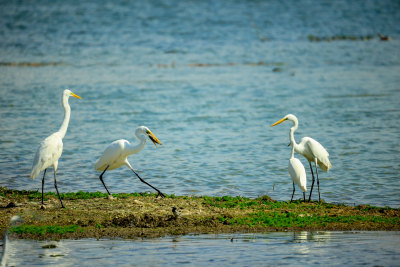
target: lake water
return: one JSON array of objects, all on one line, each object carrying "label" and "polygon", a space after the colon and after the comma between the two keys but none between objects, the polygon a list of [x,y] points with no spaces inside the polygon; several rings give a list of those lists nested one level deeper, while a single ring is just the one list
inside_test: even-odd
[{"label": "lake water", "polygon": [[[29,174],[35,152],[40,141],[58,129],[63,118],[60,96],[63,89],[69,88],[84,99],[70,99],[72,114],[58,171],[58,186],[61,192],[79,191],[105,191],[92,166],[108,144],[121,137],[135,142],[134,131],[138,125],[147,125],[163,143],[158,150],[149,142],[140,153],[130,156],[130,162],[142,177],[165,193],[181,195],[236,195],[255,197],[267,194],[278,200],[289,200],[293,184],[286,169],[291,149],[287,147],[290,122],[271,128],[271,124],[291,112],[299,118],[299,128],[295,135],[297,142],[305,135],[315,138],[328,150],[333,167],[328,173],[320,172],[322,198],[329,202],[400,207],[400,165],[398,160],[400,131],[400,1],[394,1],[214,1],[60,1],[38,1],[1,1],[0,9],[0,185],[17,189],[35,190],[40,188],[40,179],[30,181]],[[135,178],[126,167],[106,173],[105,180],[111,192],[142,192],[150,189]],[[323,37],[346,36],[348,40],[310,42],[308,35]],[[376,37],[379,32],[392,36],[391,42],[382,42]],[[51,171],[44,190],[54,192]],[[310,173],[308,164],[302,156],[296,155],[305,165],[310,186]],[[352,36],[375,37],[366,41],[348,39]]]},{"label": "lake water", "polygon": [[252,234],[192,235],[176,237],[168,237],[157,239],[129,240],[63,240],[58,242],[52,241],[41,241],[11,240],[7,249],[7,266],[59,266],[92,266],[96,264],[103,266],[174,266],[178,265],[193,266],[306,266],[314,265],[329,266],[397,266],[400,261],[399,232],[284,232],[279,233]]}]

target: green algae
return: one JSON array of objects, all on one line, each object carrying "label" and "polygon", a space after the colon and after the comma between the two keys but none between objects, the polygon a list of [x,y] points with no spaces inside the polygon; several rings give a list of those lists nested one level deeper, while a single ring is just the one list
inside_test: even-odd
[{"label": "green algae", "polygon": [[12,233],[21,234],[32,234],[36,235],[53,234],[60,234],[73,233],[77,231],[78,231],[79,226],[77,225],[68,225],[64,226],[54,225],[40,225],[42,226],[34,225],[18,225],[20,226],[15,226],[10,229],[11,234]]}]

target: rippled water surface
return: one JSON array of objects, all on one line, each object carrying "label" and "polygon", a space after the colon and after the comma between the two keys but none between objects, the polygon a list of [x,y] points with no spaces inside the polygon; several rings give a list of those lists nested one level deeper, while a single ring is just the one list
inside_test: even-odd
[{"label": "rippled water surface", "polygon": [[[63,116],[60,98],[63,88],[69,88],[84,99],[70,99],[72,115],[58,171],[58,185],[61,192],[104,190],[92,165],[111,141],[122,138],[134,141],[134,129],[140,125],[147,125],[164,144],[157,150],[150,142],[140,153],[130,156],[131,165],[149,182],[168,194],[187,195],[238,195],[253,197],[267,194],[277,200],[289,200],[292,188],[287,168],[290,151],[288,147],[288,132],[291,125],[287,122],[273,128],[268,126],[290,112],[298,116],[300,124],[295,136],[298,142],[304,136],[311,136],[327,147],[333,167],[328,173],[320,172],[322,198],[330,202],[400,207],[399,121],[400,115],[400,5],[398,1],[109,1],[0,1],[0,185],[11,188],[35,190],[40,188],[40,179],[30,180],[28,175],[38,143],[60,127]],[[305,232],[305,241],[295,233],[277,233],[262,235],[239,235],[230,243],[231,236],[195,236],[137,241],[60,241],[55,250],[41,250],[42,242],[14,241],[15,255],[28,255],[24,257],[11,257],[15,265],[50,264],[89,264],[101,257],[107,265],[123,263],[127,265],[144,263],[170,265],[177,263],[200,264],[227,262],[242,265],[272,261],[272,265],[287,263],[305,265],[309,262],[336,265],[347,264],[395,265],[399,262],[398,234],[365,233],[357,234],[328,233],[314,236]],[[126,167],[105,174],[105,180],[112,192],[142,192],[150,189],[135,178]],[[376,37],[380,32],[391,36],[392,40],[386,43]],[[55,191],[50,174],[44,190]],[[309,164],[301,156],[297,156],[305,165],[310,186]],[[342,36],[344,40],[327,42],[326,38]],[[308,40],[310,36],[322,38],[320,42]],[[114,251],[124,256],[115,257]]]},{"label": "rippled water surface", "polygon": [[285,233],[245,234],[221,235],[203,235],[175,237],[169,237],[158,239],[130,240],[65,240],[57,242],[51,241],[31,241],[11,240],[7,249],[7,265],[12,266],[36,265],[47,266],[61,265],[66,266],[92,266],[98,262],[103,266],[174,266],[178,265],[193,266],[283,266],[307,266],[311,265],[330,266],[397,266],[400,261],[400,250],[398,244],[399,232],[287,232]]},{"label": "rippled water surface", "polygon": [[[153,1],[76,2],[52,1],[1,2],[0,35],[0,185],[18,189],[39,189],[40,180],[29,181],[30,169],[38,143],[58,128],[64,116],[59,97],[64,88],[69,88],[84,99],[70,99],[72,116],[59,165],[58,176],[60,192],[81,190],[92,191],[104,190],[92,165],[111,141],[122,138],[134,141],[134,129],[140,125],[147,125],[164,144],[158,150],[150,143],[138,154],[130,156],[130,161],[142,176],[168,194],[191,195],[241,195],[252,197],[268,194],[278,200],[288,200],[291,192],[291,181],[286,168],[290,152],[287,146],[290,122],[272,128],[268,126],[288,113],[297,114],[300,124],[296,136],[298,143],[303,136],[311,136],[327,147],[333,167],[329,173],[320,173],[322,196],[326,201],[380,205],[399,206],[399,120],[400,6],[398,1],[293,1],[282,3],[275,1],[207,1],[195,2]],[[105,174],[111,192],[146,191],[147,187],[135,179],[126,167]],[[322,37],[345,36],[348,40],[309,42],[309,35]],[[382,42],[376,37],[379,32],[391,35],[391,42]],[[354,36],[373,37],[368,41],[350,40]],[[310,179],[309,165],[302,156],[298,156],[306,167]],[[54,190],[50,177],[45,190]]]}]

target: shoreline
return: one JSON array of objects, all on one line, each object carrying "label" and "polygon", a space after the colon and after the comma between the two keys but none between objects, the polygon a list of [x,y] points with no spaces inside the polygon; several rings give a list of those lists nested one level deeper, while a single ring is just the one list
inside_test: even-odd
[{"label": "shoreline", "polygon": [[[278,202],[265,195],[255,199],[228,196],[220,197],[202,196],[204,197],[169,195],[165,198],[156,197],[156,194],[140,193],[127,193],[113,194],[113,199],[107,198],[107,194],[99,192],[88,192],[64,193],[60,194],[66,208],[61,210],[59,200],[53,192],[45,193],[44,209],[41,209],[41,193],[36,191],[20,191],[0,187],[0,234],[3,235],[6,230],[14,237],[41,240],[49,240],[91,238],[151,238],[175,235],[218,233],[250,233],[280,231],[400,231],[400,209],[385,207],[376,207],[368,205],[348,206],[340,204],[295,201],[291,202]],[[15,215],[19,215],[23,221],[13,226],[9,226],[10,218]]]}]

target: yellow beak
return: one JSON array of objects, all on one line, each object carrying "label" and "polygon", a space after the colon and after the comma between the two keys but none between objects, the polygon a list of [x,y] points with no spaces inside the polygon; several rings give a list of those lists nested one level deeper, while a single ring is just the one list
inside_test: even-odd
[{"label": "yellow beak", "polygon": [[154,134],[150,131],[147,132],[147,133],[150,140],[153,142],[156,147],[157,147],[157,144],[163,145],[162,144]]},{"label": "yellow beak", "polygon": [[280,120],[271,125],[271,127],[272,127],[281,123],[285,121],[286,120],[288,119],[286,118],[284,118]]},{"label": "yellow beak", "polygon": [[83,99],[81,97],[71,92],[71,94],[74,98],[75,97],[79,99]]}]

